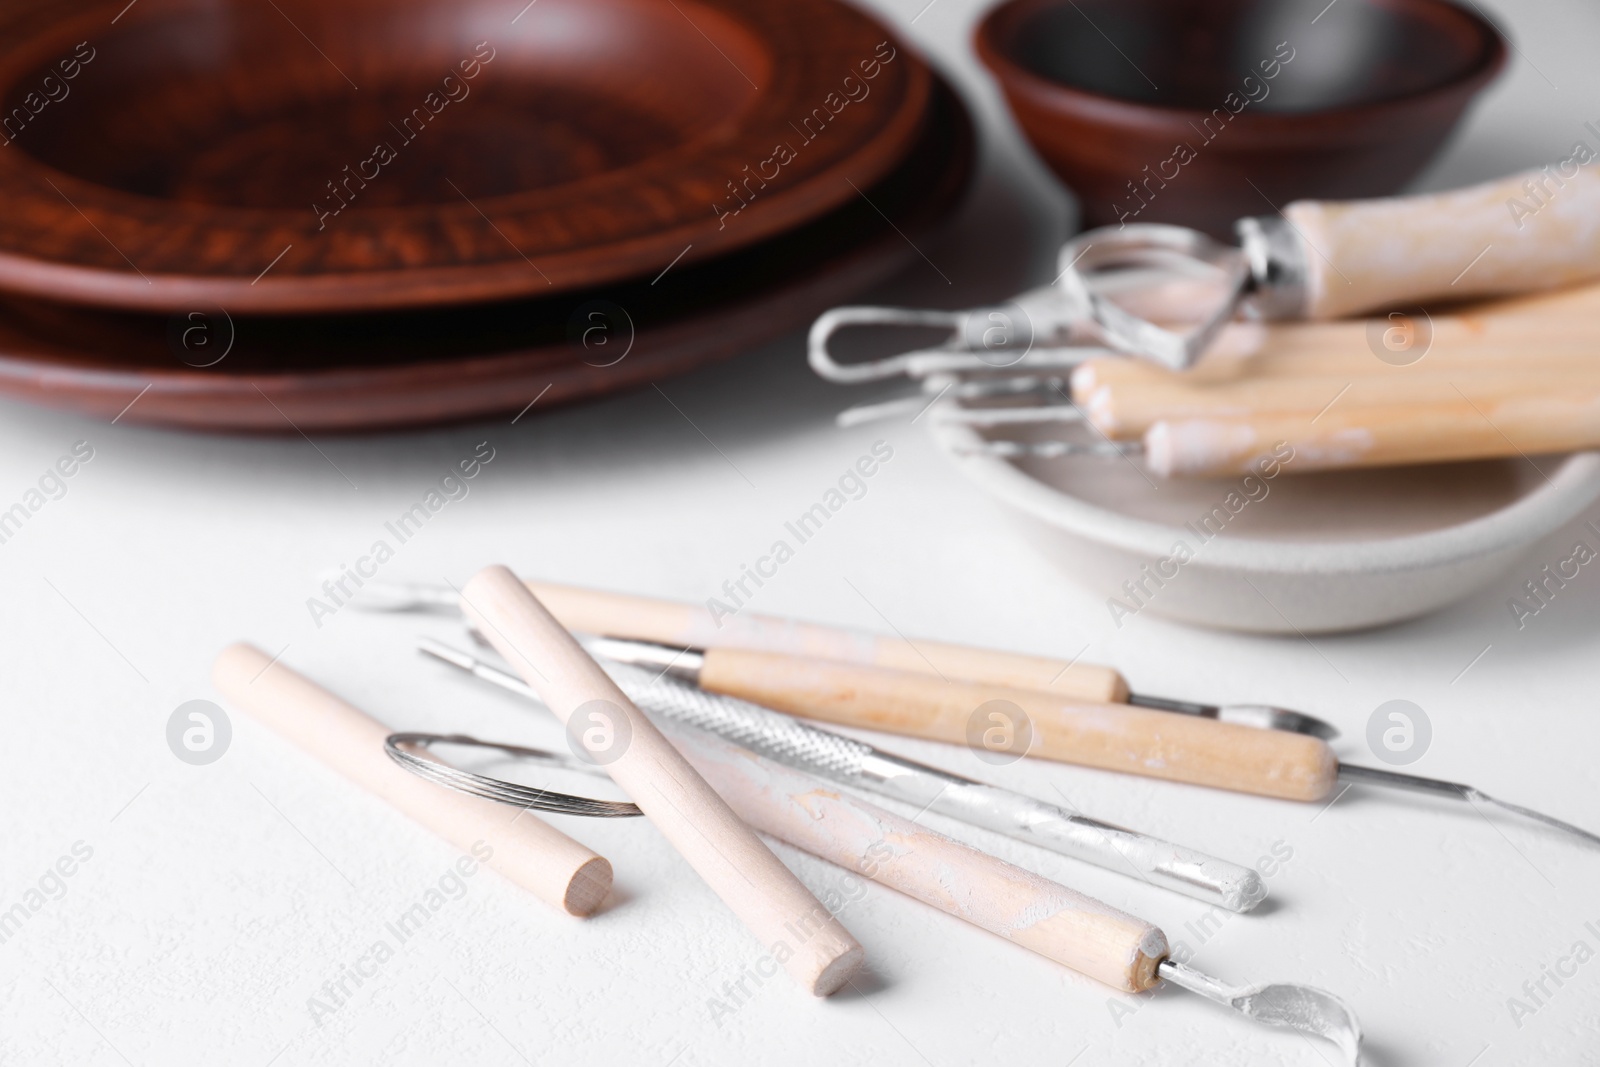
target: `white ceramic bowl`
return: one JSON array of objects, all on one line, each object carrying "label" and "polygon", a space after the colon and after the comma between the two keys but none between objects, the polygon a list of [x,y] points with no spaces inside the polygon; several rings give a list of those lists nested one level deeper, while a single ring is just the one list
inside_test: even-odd
[{"label": "white ceramic bowl", "polygon": [[1549,477],[1523,459],[1400,468],[1289,474],[1247,488],[1240,480],[1164,481],[1144,473],[1135,460],[1084,458],[1011,460],[970,452],[983,438],[969,427],[929,419],[933,434],[964,473],[1016,513],[1040,545],[1083,585],[1107,598],[1107,613],[1120,624],[1142,611],[1205,626],[1266,633],[1318,633],[1372,627],[1429,613],[1474,591],[1507,570],[1528,547],[1572,519],[1600,495],[1600,452],[1539,458]]}]

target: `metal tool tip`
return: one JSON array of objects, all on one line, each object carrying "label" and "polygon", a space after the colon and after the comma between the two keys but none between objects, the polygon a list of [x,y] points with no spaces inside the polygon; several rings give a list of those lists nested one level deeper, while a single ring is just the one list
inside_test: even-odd
[{"label": "metal tool tip", "polygon": [[[454,591],[448,587],[413,583],[375,581],[368,579],[346,603],[360,611],[389,613],[419,611],[450,611],[458,608],[458,599]],[[330,581],[335,581],[342,576],[339,572],[329,571],[320,576]]]},{"label": "metal tool tip", "polygon": [[1168,958],[1159,962],[1157,974],[1162,978],[1241,1013],[1265,1025],[1291,1029],[1330,1041],[1344,1052],[1351,1067],[1359,1067],[1362,1038],[1361,1026],[1353,1010],[1338,997],[1313,987],[1282,983],[1246,986],[1230,986],[1202,972]]},{"label": "metal tool tip", "polygon": [[1326,721],[1302,712],[1276,706],[1252,704],[1228,704],[1217,707],[1218,720],[1261,728],[1300,733],[1326,740],[1333,740],[1339,736],[1339,730]]},{"label": "metal tool tip", "polygon": [[416,649],[423,654],[429,655],[463,669],[469,669],[476,663],[475,658],[435,639],[426,636],[422,636],[417,639]]}]

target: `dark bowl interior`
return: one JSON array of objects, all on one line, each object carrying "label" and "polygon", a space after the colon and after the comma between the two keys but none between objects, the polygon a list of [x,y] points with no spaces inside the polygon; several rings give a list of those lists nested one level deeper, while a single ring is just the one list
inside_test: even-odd
[{"label": "dark bowl interior", "polygon": [[[1496,44],[1477,24],[1436,4],[1390,3],[1379,0],[1338,0],[1316,16],[1316,4],[1263,0],[1075,0],[1070,4],[1041,5],[1017,19],[1005,37],[1011,59],[1038,77],[1075,89],[1150,105],[1210,111],[1230,92],[1264,93],[1249,104],[1254,111],[1290,114],[1379,103],[1432,89],[1468,75],[1487,61]],[[1296,52],[1269,83],[1260,78],[1259,63],[1274,56],[1281,42]],[[1261,89],[1244,84],[1249,76]]]},{"label": "dark bowl interior", "polygon": [[[556,187],[611,172],[689,143],[739,114],[756,92],[730,63],[698,61],[708,38],[762,84],[769,58],[763,46],[722,13],[682,0],[694,22],[667,5],[631,0],[532,4],[522,13],[516,36],[504,34],[505,4],[488,0],[455,3],[289,0],[272,3],[207,0],[142,0],[152,7],[92,40],[97,54],[76,79],[64,83],[51,63],[3,88],[5,115],[42,85],[61,85],[72,99],[72,121],[37,123],[17,147],[62,172],[113,189],[164,200],[231,207],[304,211],[384,144],[394,151],[382,180],[360,189],[363,208],[428,205]],[[449,108],[451,120],[432,126],[432,118]]]}]

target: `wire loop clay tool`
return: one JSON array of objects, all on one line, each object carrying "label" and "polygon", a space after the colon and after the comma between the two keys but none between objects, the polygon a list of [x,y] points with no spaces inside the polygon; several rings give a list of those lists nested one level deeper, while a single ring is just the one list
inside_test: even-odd
[{"label": "wire loop clay tool", "polygon": [[[1074,813],[1041,801],[913,761],[740,700],[708,693],[670,677],[617,662],[601,664],[637,706],[667,722],[692,725],[796,770],[882,795],[1026,842],[1238,912],[1251,910],[1265,898],[1265,889],[1256,870]],[[424,638],[417,643],[420,651],[502,688],[536,700],[534,691],[515,676],[435,640]]]},{"label": "wire loop clay tool", "polygon": [[[844,793],[828,789],[814,779],[681,721],[663,716],[685,755],[748,824],[761,832],[942,910],[1119,990],[1133,993],[1154,989],[1163,978],[1268,1026],[1293,1029],[1334,1042],[1353,1065],[1360,1063],[1361,1028],[1353,1011],[1335,996],[1315,988],[1290,984],[1232,987],[1172,957],[1163,931],[1148,922]],[[528,687],[502,672],[487,668],[472,672],[541,703]],[[475,775],[474,791],[483,794],[515,786]],[[508,751],[513,747],[484,743]]]},{"label": "wire loop clay tool", "polygon": [[564,769],[590,771],[593,767],[573,758],[522,746],[489,743],[464,735],[444,735],[420,733],[395,733],[385,739],[385,752],[393,762],[424,779],[482,798],[520,806],[525,809],[586,817],[621,818],[643,816],[642,810],[632,803],[593,799],[491,779],[448,765],[415,750],[428,750],[434,743],[494,749],[521,760]]},{"label": "wire loop clay tool", "polygon": [[[778,652],[1042,691],[1099,703],[1121,703],[1248,726],[1291,731],[1329,739],[1339,734],[1329,723],[1302,712],[1261,704],[1207,704],[1134,693],[1117,670],[1099,665],[926,640],[889,638],[866,632],[742,612],[717,624],[701,605],[530,580],[526,584],[569,631],[660,643],[668,646],[723,647]],[[362,610],[382,612],[427,611],[458,612],[458,596],[448,585],[368,581],[351,604]]]},{"label": "wire loop clay tool", "polygon": [[[1529,175],[1430,196],[1339,203],[1295,202],[1278,217],[1240,220],[1241,247],[1231,248],[1178,226],[1139,224],[1089,231],[1062,247],[1058,280],[998,306],[953,312],[849,307],[826,312],[813,326],[808,353],[815,372],[847,385],[905,375],[920,383],[920,393],[848,410],[840,424],[931,408],[930,423],[960,423],[979,430],[1046,424],[1063,432],[1011,438],[987,437],[959,449],[1014,457],[1139,456],[1158,475],[1213,476],[1246,472],[1267,444],[1282,440],[1296,448],[1296,469],[1429,462],[1572,450],[1600,445],[1600,382],[1566,361],[1564,349],[1587,342],[1585,300],[1522,301],[1486,313],[1500,337],[1484,337],[1481,314],[1410,314],[1424,300],[1449,304],[1574,286],[1600,277],[1600,252],[1591,221],[1600,214],[1600,175],[1580,171],[1549,210],[1517,223],[1504,208]],[[1302,394],[1292,398],[1292,382],[1261,390],[1195,390],[1174,397],[1174,384],[1221,359],[1256,375],[1255,356],[1270,360],[1282,349],[1295,349],[1283,366],[1305,362]],[[840,331],[867,326],[947,328],[945,343],[868,362],[841,362],[829,348]],[[1108,418],[1112,400],[1074,371],[1109,356],[1133,356],[1147,371],[1168,372],[1167,388],[1123,387],[1116,404],[1147,411],[1141,420]],[[1327,420],[1315,419],[1343,386],[1382,374],[1383,386],[1356,390]],[[1384,363],[1390,335],[1420,332],[1424,339]],[[1441,378],[1432,365],[1412,367],[1431,347],[1454,366]],[[1338,325],[1330,320],[1397,308],[1388,317]],[[1326,366],[1331,352],[1350,357],[1335,371]]]}]

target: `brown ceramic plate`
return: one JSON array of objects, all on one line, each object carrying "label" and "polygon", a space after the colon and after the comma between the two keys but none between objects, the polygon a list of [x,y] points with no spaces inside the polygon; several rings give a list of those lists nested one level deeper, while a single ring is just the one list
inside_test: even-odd
[{"label": "brown ceramic plate", "polygon": [[165,315],[96,310],[15,298],[0,303],[0,394],[125,422],[250,432],[361,430],[420,425],[521,410],[537,398],[537,409],[649,382],[737,352],[794,328],[921,258],[910,243],[951,214],[968,186],[974,145],[966,109],[949,89],[937,83],[924,124],[902,164],[874,185],[838,176],[851,199],[845,206],[798,230],[711,262],[673,268],[660,278],[575,294],[444,310],[305,317],[232,317],[219,311]]},{"label": "brown ceramic plate", "polygon": [[927,104],[932,74],[877,21],[835,0],[146,0],[94,0],[65,9],[53,0],[0,0],[0,288],[70,302],[169,312],[216,304],[235,314],[365,310],[504,299],[605,284],[723,255],[818,218],[855,197],[844,176],[865,187],[892,171],[912,144]]}]

